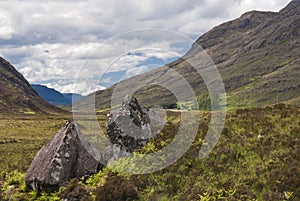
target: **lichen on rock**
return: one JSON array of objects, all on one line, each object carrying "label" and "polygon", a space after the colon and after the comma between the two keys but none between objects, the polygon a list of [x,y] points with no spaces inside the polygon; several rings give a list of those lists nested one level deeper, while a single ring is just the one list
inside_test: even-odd
[{"label": "lichen on rock", "polygon": [[68,121],[48,143],[38,152],[27,171],[25,179],[27,187],[37,191],[50,191],[68,183],[71,179],[76,177],[78,178],[84,176],[93,174],[98,172],[101,166],[100,162],[100,154],[87,142],[83,138],[77,125],[71,121]]}]

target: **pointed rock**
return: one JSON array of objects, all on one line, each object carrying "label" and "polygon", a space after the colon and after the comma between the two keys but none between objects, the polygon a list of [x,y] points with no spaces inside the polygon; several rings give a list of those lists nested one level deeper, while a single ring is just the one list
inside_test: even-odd
[{"label": "pointed rock", "polygon": [[51,191],[56,189],[60,186],[67,184],[71,178],[87,176],[98,172],[102,166],[100,163],[100,155],[84,138],[80,132],[78,126],[71,121],[69,121],[60,129],[53,139],[49,141],[46,145],[42,147],[35,157],[26,173],[25,181],[28,188],[38,191]]},{"label": "pointed rock", "polygon": [[164,121],[155,112],[146,110],[141,107],[136,98],[132,97],[126,96],[123,100],[121,108],[111,111],[107,116],[107,133],[112,145],[105,150],[103,156],[104,161],[108,162],[113,160],[117,160],[118,158],[128,156],[134,151],[139,149],[146,145],[149,140],[153,138],[164,124]]}]

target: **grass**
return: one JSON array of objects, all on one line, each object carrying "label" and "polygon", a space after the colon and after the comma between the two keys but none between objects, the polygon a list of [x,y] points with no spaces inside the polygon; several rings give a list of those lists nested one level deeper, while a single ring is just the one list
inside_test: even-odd
[{"label": "grass", "polygon": [[[63,117],[31,117],[10,119],[0,118],[1,163],[0,188],[0,200],[58,200],[63,198],[93,200],[138,200],[284,200],[299,200],[300,196],[299,181],[299,158],[300,108],[282,104],[260,108],[245,108],[228,110],[226,122],[220,139],[209,156],[202,160],[198,158],[199,151],[207,131],[210,118],[210,112],[200,112],[199,129],[193,144],[185,154],[173,164],[165,169],[152,173],[141,175],[130,175],[116,172],[112,169],[105,168],[100,172],[87,180],[72,180],[69,185],[51,194],[37,195],[33,192],[27,192],[23,180],[25,171],[37,150],[54,135],[67,118]],[[163,130],[142,149],[140,153],[150,153],[161,149],[169,144],[174,138],[180,122],[180,112],[168,112],[167,122]],[[104,126],[105,118],[99,115],[99,122]]]},{"label": "grass", "polygon": [[38,116],[30,114],[26,116],[11,116],[8,118],[1,115],[0,120],[0,171],[9,171],[18,170],[22,172],[26,171],[35,155],[40,148],[48,142],[65,122],[65,121],[71,117],[54,116],[52,117],[42,116]]}]

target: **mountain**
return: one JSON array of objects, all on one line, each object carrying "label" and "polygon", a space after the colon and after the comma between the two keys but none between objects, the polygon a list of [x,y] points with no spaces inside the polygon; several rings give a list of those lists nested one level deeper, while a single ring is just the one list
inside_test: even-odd
[{"label": "mountain", "polygon": [[40,97],[36,92],[30,85],[26,79],[7,61],[4,58],[0,57],[0,113],[18,114],[31,114],[38,113],[57,114],[64,113],[64,111],[51,105]]},{"label": "mountain", "polygon": [[65,98],[70,101],[71,105],[70,103],[71,106],[72,102],[74,102],[79,101],[82,97],[83,99],[83,96],[79,94],[75,93],[62,93]]},{"label": "mountain", "polygon": [[68,106],[72,105],[73,100],[75,102],[82,98],[83,97],[79,94],[73,93],[61,93],[55,89],[49,88],[46,86],[35,84],[33,84],[31,85],[42,98],[48,102],[53,105],[63,105]]},{"label": "mountain", "polygon": [[[227,103],[229,107],[237,107],[260,106],[272,104],[280,102],[286,102],[299,105],[300,101],[300,85],[299,81],[300,73],[300,0],[294,0],[279,12],[269,12],[253,11],[245,13],[239,18],[222,24],[214,28],[200,37],[193,45],[191,49],[181,58],[163,67],[158,68],[145,74],[139,75],[123,81],[107,89],[95,93],[88,96],[79,102],[78,106],[87,106],[95,94],[96,108],[100,110],[109,107],[112,94],[117,85],[119,91],[125,91],[138,83],[144,83],[144,87],[135,92],[135,97],[144,105],[164,105],[178,102],[176,98],[167,88],[150,85],[153,80],[161,80],[162,83],[170,83],[175,86],[180,84],[178,80],[172,77],[174,70],[182,75],[188,82],[193,89],[202,105],[199,106],[206,109],[205,105],[209,105],[210,101],[207,88],[201,77],[195,70],[186,60],[191,59],[203,68],[205,63],[201,57],[201,52],[196,44],[200,44],[205,51],[215,63],[222,77],[227,95]],[[171,75],[167,79],[163,76],[167,74]]]}]

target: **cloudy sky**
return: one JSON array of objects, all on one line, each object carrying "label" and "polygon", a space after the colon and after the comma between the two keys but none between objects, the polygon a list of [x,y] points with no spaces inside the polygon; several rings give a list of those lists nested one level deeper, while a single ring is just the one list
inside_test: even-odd
[{"label": "cloudy sky", "polygon": [[0,0],[0,55],[8,60],[27,78],[29,82],[43,84],[63,92],[77,92],[85,95],[97,89],[103,89],[122,79],[147,71],[176,59],[187,51],[193,41],[216,25],[236,18],[249,10],[278,11],[288,4],[289,0],[166,0],[162,1],[156,0],[42,0]]}]

